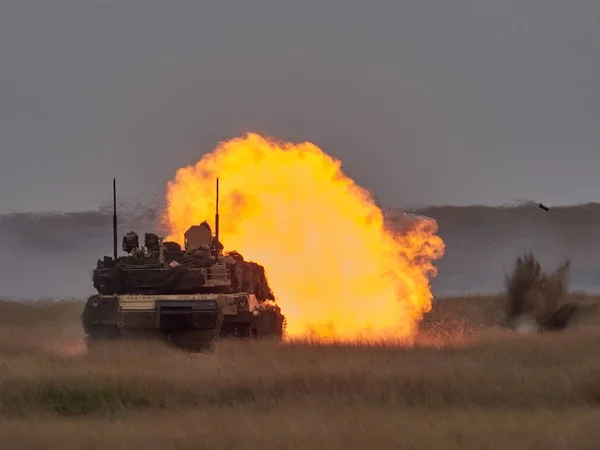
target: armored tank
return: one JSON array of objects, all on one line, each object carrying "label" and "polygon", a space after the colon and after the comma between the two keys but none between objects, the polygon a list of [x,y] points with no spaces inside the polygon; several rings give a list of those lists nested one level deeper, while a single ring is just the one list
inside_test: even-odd
[{"label": "armored tank", "polygon": [[177,346],[188,350],[199,351],[209,349],[218,337],[283,339],[285,327],[285,319],[276,303],[262,265],[247,261],[237,251],[225,252],[218,236],[218,209],[217,205],[215,236],[206,221],[190,227],[184,235],[183,247],[177,242],[165,241],[154,233],[144,233],[144,246],[140,246],[138,234],[132,231],[123,236],[122,249],[127,256],[116,256],[116,206],[113,216],[113,257],[106,256],[98,261],[92,275],[93,286],[98,293],[88,298],[81,318],[88,345],[105,340],[149,335],[170,341]]}]

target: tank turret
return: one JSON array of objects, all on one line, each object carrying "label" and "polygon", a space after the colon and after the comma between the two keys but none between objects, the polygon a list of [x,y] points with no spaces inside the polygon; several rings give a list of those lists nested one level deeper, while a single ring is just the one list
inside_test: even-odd
[{"label": "tank turret", "polygon": [[211,234],[210,229],[201,224],[192,226],[186,231],[184,247],[173,241],[159,242],[163,240],[153,233],[145,233],[145,245],[140,247],[138,235],[131,230],[123,237],[122,246],[127,255],[114,259],[107,256],[98,261],[93,273],[93,285],[100,295],[127,294],[168,294],[249,292],[255,294],[259,301],[273,300],[274,296],[266,278],[264,268],[259,264],[247,261],[237,251],[223,253],[223,245]]}]

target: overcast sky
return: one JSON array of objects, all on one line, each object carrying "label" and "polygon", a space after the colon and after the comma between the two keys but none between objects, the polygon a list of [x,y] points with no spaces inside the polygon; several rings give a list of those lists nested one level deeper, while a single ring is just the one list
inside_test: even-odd
[{"label": "overcast sky", "polygon": [[523,198],[550,204],[600,201],[600,0],[416,0],[410,1],[306,0],[293,2],[280,0],[195,1],[161,0],[3,0],[0,6],[0,211],[93,209],[110,197],[111,177],[117,176],[121,195],[143,199],[162,192],[178,167],[194,163],[221,140],[249,131],[263,132],[283,139],[314,142],[343,162],[344,170],[386,205],[504,203]]}]

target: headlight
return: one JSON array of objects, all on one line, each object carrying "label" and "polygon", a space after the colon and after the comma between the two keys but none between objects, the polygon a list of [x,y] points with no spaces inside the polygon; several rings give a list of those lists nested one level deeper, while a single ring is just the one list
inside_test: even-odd
[{"label": "headlight", "polygon": [[243,296],[237,298],[238,305],[241,307],[245,307],[248,305],[248,301],[247,297]]},{"label": "headlight", "polygon": [[99,307],[101,305],[102,301],[100,297],[93,297],[90,301],[91,306],[95,308]]}]

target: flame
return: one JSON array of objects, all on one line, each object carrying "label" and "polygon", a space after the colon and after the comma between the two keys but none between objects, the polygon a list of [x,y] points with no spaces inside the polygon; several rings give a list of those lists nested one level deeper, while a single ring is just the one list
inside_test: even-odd
[{"label": "flame", "polygon": [[236,250],[246,258],[264,265],[270,285],[287,320],[287,335],[292,338],[319,338],[324,340],[351,341],[371,339],[404,339],[412,337],[423,314],[431,309],[430,277],[437,273],[431,261],[444,255],[444,242],[434,233],[438,230],[435,221],[421,223],[401,235],[386,229],[382,212],[376,205],[370,194],[342,172],[340,163],[310,142],[297,144],[277,141],[254,133],[221,143],[195,165],[179,169],[167,189],[167,205],[163,220],[170,231],[168,239],[183,243],[183,235],[189,226],[206,220],[213,225],[215,206],[215,178],[220,177],[220,239],[228,250]]}]

